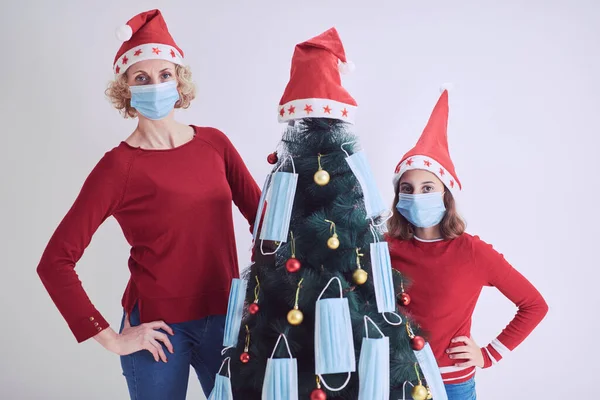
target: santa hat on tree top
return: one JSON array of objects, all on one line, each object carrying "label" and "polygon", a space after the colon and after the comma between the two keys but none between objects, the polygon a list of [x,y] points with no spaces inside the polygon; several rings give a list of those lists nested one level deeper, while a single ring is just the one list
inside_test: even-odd
[{"label": "santa hat on tree top", "polygon": [[279,122],[285,122],[291,120],[305,118],[329,118],[342,120],[348,122],[353,122],[358,104],[342,86],[340,73],[353,70],[353,65],[347,61],[343,45],[335,28],[331,28],[325,32],[296,46],[292,61],[290,79],[279,104],[278,115]]},{"label": "santa hat on tree top", "polygon": [[125,72],[129,66],[137,62],[150,59],[163,59],[178,64],[183,65],[183,59],[184,53],[176,44],[169,32],[166,24],[160,11],[156,9],[138,14],[129,20],[126,25],[119,27],[116,32],[117,38],[123,42],[114,59],[113,70],[117,76]]},{"label": "santa hat on tree top", "polygon": [[448,102],[448,92],[447,88],[449,85],[443,86],[441,95],[433,110],[429,120],[415,147],[405,154],[395,169],[394,178],[394,186],[397,185],[402,175],[407,171],[417,169],[427,170],[435,174],[451,192],[455,193],[461,190],[462,188],[455,171],[454,165],[450,157],[448,146],[447,132],[448,116],[449,111]]}]

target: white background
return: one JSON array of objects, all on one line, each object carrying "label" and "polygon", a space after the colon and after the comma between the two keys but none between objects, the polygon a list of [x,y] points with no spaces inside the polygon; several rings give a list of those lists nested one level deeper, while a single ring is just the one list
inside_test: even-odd
[{"label": "white background", "polygon": [[[181,121],[221,128],[236,145],[258,183],[270,169],[264,158],[275,148],[283,129],[276,121],[276,107],[285,86],[294,45],[336,25],[351,59],[358,66],[354,74],[345,78],[345,85],[360,104],[357,127],[382,193],[392,201],[392,172],[401,155],[415,143],[438,96],[438,85],[453,81],[449,137],[452,156],[464,188],[459,205],[469,224],[469,231],[494,244],[543,293],[551,308],[548,316],[526,342],[496,367],[478,373],[478,394],[484,400],[531,398],[541,399],[598,398],[593,388],[599,355],[596,341],[598,306],[598,214],[599,77],[600,4],[596,0],[414,1],[172,1],[13,1],[0,12],[0,111],[2,130],[0,165],[2,188],[0,238],[2,259],[0,284],[1,316],[0,399],[126,399],[128,394],[118,358],[92,340],[78,346],[34,272],[47,240],[77,194],[85,177],[103,154],[131,133],[135,122],[123,120],[103,96],[118,43],[113,30],[139,11],[161,7],[173,36],[185,52],[199,90],[191,109],[177,114]],[[111,219],[101,227],[77,269],[94,303],[114,325],[121,317],[120,299],[128,277],[127,263],[128,247],[116,222]],[[516,308],[494,289],[485,289],[474,317],[474,337],[482,346],[497,335],[513,316]],[[245,265],[250,240],[246,223],[235,211],[241,265]],[[197,380],[190,380],[189,398],[203,399]]]}]

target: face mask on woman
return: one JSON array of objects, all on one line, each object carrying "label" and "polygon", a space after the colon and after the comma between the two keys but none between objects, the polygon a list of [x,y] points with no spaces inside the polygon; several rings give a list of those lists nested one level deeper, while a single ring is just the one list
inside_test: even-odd
[{"label": "face mask on woman", "polygon": [[421,228],[428,228],[436,225],[440,223],[446,213],[446,209],[444,203],[444,192],[435,192],[423,194],[406,194],[400,193],[398,203],[396,207],[400,214],[406,218],[413,226]]}]

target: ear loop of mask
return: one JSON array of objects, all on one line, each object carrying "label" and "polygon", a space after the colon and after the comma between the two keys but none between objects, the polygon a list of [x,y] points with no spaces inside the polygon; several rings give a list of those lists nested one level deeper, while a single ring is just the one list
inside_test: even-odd
[{"label": "ear loop of mask", "polygon": [[290,359],[294,359],[293,358],[289,345],[288,341],[285,335],[282,332],[278,338],[278,340],[277,340],[270,358],[273,359],[276,350],[278,345],[279,344],[282,337],[283,337]]},{"label": "ear loop of mask", "polygon": [[226,361],[227,363],[227,371],[228,373],[227,378],[231,379],[231,375],[230,366],[231,359],[232,358],[228,357],[224,359],[217,373],[217,375],[220,374],[225,364]]},{"label": "ear loop of mask", "polygon": [[[351,377],[351,372],[346,373],[348,376],[345,382],[341,386],[337,388],[333,388],[328,385],[325,381],[322,375],[319,374],[318,376],[320,380],[324,387],[331,391],[337,391],[341,390],[347,386]],[[343,298],[342,287],[340,279],[337,277],[332,277],[322,291],[316,301],[320,300],[323,295],[328,287],[329,287],[333,280],[337,280],[339,285],[339,288],[340,298]]]},{"label": "ear loop of mask", "polygon": [[407,381],[405,381],[403,385],[403,395],[402,400],[406,400],[405,394],[406,386],[407,383],[411,385],[413,388],[414,386],[415,385],[411,383],[413,382]]},{"label": "ear loop of mask", "polygon": [[[265,253],[263,247],[263,242],[264,242],[261,238],[261,244],[260,246],[261,254],[266,256],[267,255],[273,255],[277,253],[281,247],[283,242],[279,242],[278,246],[277,247],[273,252]],[[289,158],[292,164],[293,172],[293,174],[296,174],[295,165],[292,156],[287,156],[286,160]],[[273,173],[273,176],[285,163],[286,162],[282,162]],[[268,189],[271,190],[271,189],[272,188]]]},{"label": "ear loop of mask", "polygon": [[[403,321],[401,316],[395,312],[390,312],[390,313],[398,318],[398,322],[392,322],[387,318],[386,313],[387,312],[382,312],[384,313],[381,313],[384,320],[389,324],[393,326],[397,326],[402,325]],[[374,228],[371,224],[370,228],[374,241],[374,243],[379,243],[379,239],[378,239]]]},{"label": "ear loop of mask", "polygon": [[367,322],[370,322],[377,330],[381,335],[382,337],[380,338],[384,338],[385,336],[378,326],[377,326],[371,318],[365,315],[364,317],[365,331],[366,338],[369,339],[368,325]]}]

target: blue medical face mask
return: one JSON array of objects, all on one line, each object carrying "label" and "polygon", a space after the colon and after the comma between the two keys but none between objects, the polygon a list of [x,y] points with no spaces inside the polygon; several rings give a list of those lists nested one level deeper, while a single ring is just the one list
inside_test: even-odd
[{"label": "blue medical face mask", "polygon": [[245,297],[246,293],[247,283],[246,281],[238,278],[233,278],[230,291],[224,331],[223,346],[228,348],[236,346],[238,339],[242,318]]},{"label": "blue medical face mask", "polygon": [[447,394],[445,388],[438,365],[429,344],[427,342],[422,350],[413,350],[421,370],[434,399],[439,400],[448,400]]},{"label": "blue medical face mask", "polygon": [[[392,274],[391,260],[387,242],[379,242],[374,228],[371,225],[371,232],[375,242],[370,244],[370,253],[372,276],[378,312],[382,314],[384,319],[391,325],[400,325],[403,319],[396,312],[396,300]],[[386,313],[392,313],[395,317],[396,321],[392,322],[387,319]]]},{"label": "blue medical face mask", "polygon": [[[215,378],[215,383],[213,389],[210,394],[207,400],[233,400],[232,388],[230,379],[231,375],[230,366],[230,357],[226,357],[228,358],[224,359],[218,372]],[[221,371],[223,367],[226,362],[228,363],[228,376],[221,375]]]},{"label": "blue medical face mask", "polygon": [[[324,386],[331,391],[338,391],[344,388],[349,382],[351,375],[356,369],[355,355],[351,322],[348,301],[342,294],[342,288],[340,279],[334,276],[327,284],[317,299],[315,313],[315,342],[314,346],[315,354],[315,372],[319,377]],[[348,372],[348,376],[344,384],[338,388],[330,388],[321,375],[326,374],[344,373]],[[339,298],[320,299],[333,280],[337,280],[339,287]]]},{"label": "blue medical face mask", "polygon": [[176,103],[180,97],[177,88],[177,83],[174,79],[160,84],[129,86],[131,94],[131,106],[135,108],[141,115],[151,120],[159,120],[165,118],[173,110]]},{"label": "blue medical face mask", "polygon": [[396,207],[400,214],[406,218],[413,226],[421,228],[428,228],[436,225],[440,223],[446,213],[446,209],[444,203],[444,192],[434,192],[423,194],[399,194],[399,201]]},{"label": "blue medical face mask", "polygon": [[265,203],[267,193],[272,176],[270,173],[266,178],[260,198],[257,212],[253,229],[253,243],[255,242],[260,224]]},{"label": "blue medical face mask", "polygon": [[[298,179],[298,175],[295,171],[295,166],[291,157],[289,157],[292,163],[293,173],[275,171],[273,175],[267,198],[267,207],[261,231],[260,239],[282,243],[287,241],[292,211]],[[284,164],[282,162],[278,169]],[[261,253],[262,251],[262,242],[261,244]]]},{"label": "blue medical face mask", "polygon": [[[365,337],[362,342],[358,369],[359,381],[359,391],[358,400],[390,400],[390,355],[389,338],[384,336],[380,329],[368,316],[364,316],[365,330]],[[368,322],[370,322],[377,330],[381,336],[380,338],[369,338]]]},{"label": "blue medical face mask", "polygon": [[[263,383],[261,400],[298,400],[298,383],[297,360],[293,358],[285,335],[281,334],[278,339],[274,347],[271,357],[267,361],[264,380]],[[281,338],[283,338],[290,358],[283,358],[277,359],[273,358],[276,350]]]},{"label": "blue medical face mask", "polygon": [[343,144],[342,149],[347,155],[346,161],[356,177],[362,189],[367,216],[367,218],[374,218],[382,214],[387,209],[380,192],[376,186],[376,182],[364,151],[359,151],[351,155],[343,149]]}]

